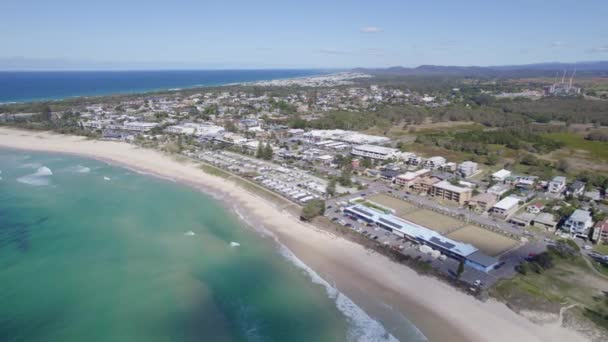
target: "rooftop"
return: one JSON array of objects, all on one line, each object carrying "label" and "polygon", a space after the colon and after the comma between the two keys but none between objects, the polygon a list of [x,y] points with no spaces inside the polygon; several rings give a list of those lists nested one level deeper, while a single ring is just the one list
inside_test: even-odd
[{"label": "rooftop", "polygon": [[353,146],[353,150],[360,150],[362,151],[375,153],[382,154],[391,154],[397,152],[397,149],[379,146],[366,144],[364,145]]},{"label": "rooftop", "polygon": [[435,187],[439,188],[453,192],[460,193],[470,192],[472,190],[471,189],[454,185],[447,181],[442,181],[432,185]]},{"label": "rooftop", "polygon": [[352,210],[357,213],[362,215],[367,218],[376,222],[380,222],[411,237],[417,238],[422,240],[449,250],[453,253],[466,257],[478,251],[474,246],[447,238],[432,230],[400,218],[390,214],[386,214],[378,210],[358,204],[356,204],[346,209]]},{"label": "rooftop", "polygon": [[508,210],[512,208],[517,205],[518,205],[519,201],[519,199],[514,197],[508,196],[501,200],[492,207],[504,210]]},{"label": "rooftop", "polygon": [[571,215],[569,218],[569,220],[578,221],[582,221],[582,222],[586,221],[591,220],[591,216],[589,211],[584,210],[580,209],[576,209]]}]

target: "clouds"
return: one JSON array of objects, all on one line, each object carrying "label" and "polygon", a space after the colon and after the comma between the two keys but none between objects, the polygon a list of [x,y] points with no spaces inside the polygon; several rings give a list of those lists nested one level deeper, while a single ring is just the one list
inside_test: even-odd
[{"label": "clouds", "polygon": [[562,41],[555,41],[551,43],[551,47],[561,47],[565,45],[566,43]]},{"label": "clouds", "polygon": [[361,33],[370,34],[374,34],[383,32],[384,31],[380,28],[376,26],[364,26],[366,27],[362,27],[360,30]]},{"label": "clouds", "polygon": [[334,49],[328,48],[330,49],[321,49],[317,51],[322,54],[335,55],[344,55],[349,54],[349,52],[342,50]]},{"label": "clouds", "polygon": [[604,45],[604,46],[597,47],[587,50],[588,53],[608,53],[608,45]]}]

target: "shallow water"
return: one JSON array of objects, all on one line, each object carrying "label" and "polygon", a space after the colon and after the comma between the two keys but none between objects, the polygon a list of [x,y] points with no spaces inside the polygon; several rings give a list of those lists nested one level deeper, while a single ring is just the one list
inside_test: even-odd
[{"label": "shallow water", "polygon": [[62,155],[0,150],[0,326],[0,341],[296,341],[389,340],[393,339],[380,324],[300,262],[283,246],[244,225],[218,202],[210,197],[179,184],[142,175],[97,161]]}]

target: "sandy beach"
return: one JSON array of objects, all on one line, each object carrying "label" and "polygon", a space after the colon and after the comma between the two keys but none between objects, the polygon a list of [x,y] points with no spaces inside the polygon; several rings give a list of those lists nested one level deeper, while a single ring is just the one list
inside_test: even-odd
[{"label": "sandy beach", "polygon": [[270,231],[301,260],[355,301],[371,296],[391,305],[395,309],[403,313],[432,341],[587,341],[580,335],[557,324],[538,325],[515,313],[503,304],[493,300],[481,302],[433,278],[419,275],[414,271],[402,265],[396,264],[385,257],[368,251],[361,246],[301,222],[296,218],[276,208],[273,203],[262,199],[227,180],[204,173],[195,163],[179,162],[159,152],[140,148],[125,143],[89,140],[84,138],[43,132],[34,132],[0,128],[0,147],[29,150],[76,154],[124,166],[189,184],[196,185],[220,194],[246,212],[245,216],[261,224]]}]

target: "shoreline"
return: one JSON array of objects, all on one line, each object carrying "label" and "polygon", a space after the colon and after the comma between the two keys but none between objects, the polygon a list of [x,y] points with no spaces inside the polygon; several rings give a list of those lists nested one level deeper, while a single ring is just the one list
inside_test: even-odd
[{"label": "shoreline", "polygon": [[481,302],[436,279],[418,274],[413,270],[393,262],[384,256],[368,251],[364,247],[302,222],[278,208],[270,202],[242,188],[229,180],[205,173],[193,163],[181,163],[159,152],[119,142],[88,140],[84,138],[51,133],[0,128],[0,146],[13,149],[71,154],[99,160],[163,178],[167,178],[207,193],[215,193],[221,196],[218,200],[245,212],[245,218],[256,227],[260,226],[269,231],[300,260],[356,303],[369,314],[366,305],[360,305],[367,298],[373,298],[385,303],[390,303],[392,309],[401,312],[431,341],[586,341],[584,337],[557,324],[537,325],[512,311],[503,304],[491,299],[486,302]]}]

